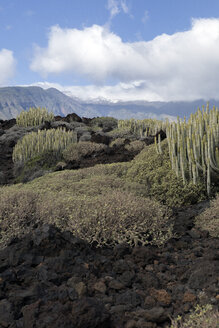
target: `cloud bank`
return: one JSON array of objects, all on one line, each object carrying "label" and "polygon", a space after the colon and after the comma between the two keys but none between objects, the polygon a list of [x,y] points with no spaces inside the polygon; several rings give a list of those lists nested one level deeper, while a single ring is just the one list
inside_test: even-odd
[{"label": "cloud bank", "polygon": [[15,60],[12,51],[6,49],[2,49],[1,51],[0,49],[0,73],[1,71],[0,78],[0,85],[5,85],[10,79],[14,74],[15,68]]},{"label": "cloud bank", "polygon": [[[193,19],[190,30],[175,33],[171,35],[162,34],[150,41],[125,42],[117,35],[104,26],[95,25],[81,29],[65,29],[58,26],[51,27],[48,37],[48,43],[47,48],[35,47],[33,59],[30,68],[45,77],[51,74],[71,74],[74,80],[76,76],[87,79],[89,85],[85,87],[72,87],[79,92],[83,89],[92,96],[98,89],[101,95],[106,95],[122,98],[122,94],[131,99],[160,100],[164,101],[181,100],[208,99],[212,98],[219,99],[219,19]],[[116,1],[112,1],[111,14],[116,13]],[[106,86],[109,81],[114,81],[114,86]]]}]

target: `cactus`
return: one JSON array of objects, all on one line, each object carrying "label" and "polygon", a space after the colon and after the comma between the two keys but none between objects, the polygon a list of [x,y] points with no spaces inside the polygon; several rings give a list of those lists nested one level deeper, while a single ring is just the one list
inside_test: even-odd
[{"label": "cactus", "polygon": [[193,181],[193,184],[197,184],[199,181],[204,180],[206,184],[206,189],[209,196],[211,193],[211,183],[213,175],[218,175],[219,171],[219,157],[218,153],[219,141],[219,113],[218,109],[214,107],[210,110],[208,103],[206,109],[202,106],[202,111],[198,108],[197,112],[190,115],[188,122],[180,120],[178,117],[176,122],[171,123],[167,122],[166,131],[169,148],[170,159],[172,164],[172,169],[174,169],[177,175],[180,173],[184,184],[188,181]]},{"label": "cactus", "polygon": [[54,119],[54,115],[53,113],[49,113],[46,108],[30,108],[29,111],[23,111],[17,116],[16,121],[17,125],[25,127],[30,126],[37,126],[45,122],[46,121],[53,121]]},{"label": "cactus", "polygon": [[131,133],[135,133],[138,136],[142,137],[146,137],[150,135],[155,135],[158,131],[162,129],[164,132],[166,129],[167,121],[161,121],[153,119],[145,119],[141,120],[130,119],[126,120],[119,120],[118,123],[118,128],[121,129],[128,129]]},{"label": "cactus", "polygon": [[52,151],[58,155],[60,155],[62,152],[69,144],[77,142],[77,133],[70,131],[67,132],[65,129],[52,129],[50,130],[38,130],[38,132],[33,132],[29,133],[19,140],[18,141],[13,150],[12,158],[14,162],[18,162],[23,163],[33,157],[44,152],[48,151]]}]

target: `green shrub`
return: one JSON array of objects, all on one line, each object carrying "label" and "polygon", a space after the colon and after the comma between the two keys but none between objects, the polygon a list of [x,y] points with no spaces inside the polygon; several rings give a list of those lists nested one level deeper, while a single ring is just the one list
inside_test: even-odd
[{"label": "green shrub", "polygon": [[212,305],[208,304],[204,306],[196,305],[194,311],[191,311],[188,319],[184,320],[183,320],[181,316],[177,316],[179,317],[175,319],[172,319],[172,323],[170,327],[171,328],[218,328],[219,326],[219,311],[217,310],[213,310],[213,309]]},{"label": "green shrub", "polygon": [[199,229],[209,231],[209,234],[213,237],[219,237],[219,194],[217,194],[215,199],[211,201],[210,207],[208,208],[198,216],[195,220],[195,224]]},{"label": "green shrub", "polygon": [[169,155],[167,142],[165,139],[162,143],[162,149],[163,153],[159,154],[156,152],[155,145],[151,145],[144,148],[132,161],[123,178],[129,181],[134,181],[143,184],[147,191],[148,196],[152,197],[160,202],[169,206],[179,206],[192,204],[207,198],[204,184],[200,183],[196,185],[190,184],[183,185],[182,178],[178,178],[171,168],[171,164],[169,159]]},{"label": "green shrub", "polygon": [[63,156],[66,161],[69,162],[75,161],[79,161],[84,157],[88,157],[95,153],[99,153],[106,149],[108,147],[107,146],[103,144],[98,144],[93,142],[85,141],[81,141],[83,142],[79,142],[76,144],[72,144],[67,147],[63,152]]},{"label": "green shrub", "polygon": [[19,140],[18,141],[13,150],[12,158],[14,162],[18,162],[23,163],[32,158],[41,154],[49,151],[53,151],[59,157],[63,150],[70,144],[77,142],[77,136],[75,132],[69,131],[68,132],[63,129],[51,129],[49,130],[38,130],[38,132],[33,132],[29,133]]},{"label": "green shrub", "polygon": [[107,130],[109,131],[114,129],[117,128],[118,124],[118,120],[112,117],[96,117],[98,118],[93,118],[91,122],[90,121],[90,126],[96,126],[102,128],[103,130]]},{"label": "green shrub", "polygon": [[[59,161],[59,157],[58,154],[53,151],[49,150],[51,151],[46,151],[30,159],[23,163],[17,162],[14,163],[14,166],[13,171],[15,179],[15,183],[24,183],[28,181],[31,181],[32,179],[43,175],[54,170],[55,170],[57,162]],[[60,159],[61,161],[61,157],[60,155]]]},{"label": "green shrub", "polygon": [[127,139],[123,138],[117,138],[111,141],[109,146],[113,148],[114,147],[120,147],[125,146],[126,142],[124,141]]},{"label": "green shrub", "polygon": [[23,111],[16,117],[16,121],[17,125],[26,127],[29,126],[37,126],[45,122],[46,121],[50,121],[48,122],[54,121],[54,114],[52,113],[53,112],[49,113],[46,108],[30,108],[29,111]]},{"label": "green shrub", "polygon": [[116,139],[117,138],[127,138],[131,139],[132,138],[137,137],[137,134],[131,133],[129,129],[125,128],[116,128],[114,129],[109,132],[107,132],[107,135],[112,137]]},{"label": "green shrub", "polygon": [[133,141],[129,144],[125,145],[125,149],[131,152],[139,152],[145,147],[145,143],[143,141],[137,140],[135,141]]}]

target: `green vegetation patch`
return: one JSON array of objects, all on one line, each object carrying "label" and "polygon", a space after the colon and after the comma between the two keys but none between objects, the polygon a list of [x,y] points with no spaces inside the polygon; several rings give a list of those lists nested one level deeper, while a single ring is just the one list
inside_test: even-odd
[{"label": "green vegetation patch", "polygon": [[23,183],[31,180],[35,178],[43,175],[51,171],[55,170],[56,166],[57,163],[62,160],[62,156],[61,156],[56,153],[52,151],[45,151],[45,152],[38,155],[28,160],[24,163],[15,163],[14,165],[14,169],[15,183]]}]

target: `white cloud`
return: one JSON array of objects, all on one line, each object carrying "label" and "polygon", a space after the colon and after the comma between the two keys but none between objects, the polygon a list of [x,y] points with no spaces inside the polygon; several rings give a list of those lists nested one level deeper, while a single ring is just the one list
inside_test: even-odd
[{"label": "white cloud", "polygon": [[0,85],[3,85],[7,83],[14,74],[15,68],[15,60],[13,56],[13,52],[9,50],[5,49],[1,49],[3,50],[0,50],[0,73],[1,71],[0,78]]},{"label": "white cloud", "polygon": [[[94,25],[81,30],[75,29],[63,29],[58,26],[53,26],[50,31],[47,48],[36,47],[31,67],[32,70],[40,73],[44,76],[52,73],[57,74],[65,73],[72,74],[73,79],[78,76],[89,79],[93,84],[82,88],[91,94],[96,94],[96,90],[102,94],[111,94],[116,96],[120,93],[134,98],[142,96],[144,100],[146,95],[152,100],[191,100],[200,98],[207,99],[212,98],[219,99],[219,19],[194,19],[190,30],[176,33],[171,35],[163,34],[158,36],[151,41],[123,42],[121,38],[105,27]],[[103,84],[113,80],[116,86],[95,86],[99,83]],[[82,87],[75,87],[75,92],[79,92]]]},{"label": "white cloud", "polygon": [[129,8],[126,2],[126,0],[121,0],[121,7],[123,11],[125,14],[129,14]]},{"label": "white cloud", "polygon": [[144,25],[148,20],[149,18],[149,12],[146,10],[144,13],[143,18],[142,16],[142,21]]},{"label": "white cloud", "polygon": [[107,7],[107,8],[110,12],[110,20],[120,12],[119,6],[119,2],[116,0],[108,0]]}]

